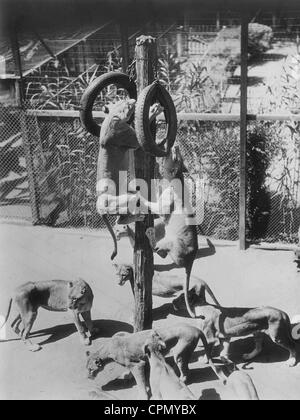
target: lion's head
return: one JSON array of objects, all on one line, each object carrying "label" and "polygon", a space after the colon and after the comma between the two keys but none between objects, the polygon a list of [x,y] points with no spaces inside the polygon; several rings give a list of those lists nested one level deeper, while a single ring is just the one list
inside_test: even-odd
[{"label": "lion's head", "polygon": [[103,370],[104,366],[104,363],[97,353],[90,353],[88,350],[86,353],[87,359],[86,368],[88,372],[88,378],[91,379],[95,379],[98,373]]},{"label": "lion's head", "polygon": [[136,100],[132,99],[125,99],[120,101],[119,101],[107,107],[106,106],[105,112],[109,114],[109,117],[113,120],[111,121],[119,122],[117,121],[124,122],[129,122],[134,113],[135,109]]},{"label": "lion's head", "polygon": [[164,341],[162,340],[160,336],[156,331],[152,331],[150,335],[146,341],[144,345],[144,352],[149,358],[151,355],[151,353],[160,354],[166,349],[166,345]]},{"label": "lion's head", "polygon": [[93,294],[91,288],[84,280],[80,279],[74,282],[69,282],[68,301],[68,308],[71,310],[76,310],[79,312],[85,312],[91,309],[93,300]]},{"label": "lion's head", "polygon": [[122,286],[128,281],[132,282],[133,278],[134,280],[134,275],[133,266],[128,264],[113,264],[114,267],[116,271],[116,275],[118,282],[119,285]]}]

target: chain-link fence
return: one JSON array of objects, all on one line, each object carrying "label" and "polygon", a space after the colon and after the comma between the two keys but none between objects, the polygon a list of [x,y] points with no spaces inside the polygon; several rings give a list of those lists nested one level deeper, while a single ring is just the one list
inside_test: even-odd
[{"label": "chain-link fence", "polygon": [[[34,184],[39,223],[54,226],[100,228],[105,226],[101,218],[96,211],[96,174],[99,145],[98,139],[86,133],[81,126],[78,118],[40,117],[26,115],[26,130],[31,144],[31,157],[34,176],[31,180]],[[180,124],[177,140],[191,177],[202,182],[203,187],[198,221],[206,235],[227,239],[237,239],[238,231],[238,214],[239,154],[238,150],[239,134],[238,124],[218,123],[191,123]],[[17,184],[11,200],[6,203],[5,197],[1,196],[1,210],[6,206],[7,212],[1,211],[1,216],[25,217],[30,218],[30,195],[26,173],[23,174],[27,181],[24,185],[26,196],[26,213],[15,198],[19,188]],[[22,137],[21,127],[19,127],[19,141]],[[9,163],[11,158],[6,154]],[[23,170],[25,172],[25,160]],[[11,111],[13,116],[15,111]]]},{"label": "chain-link fence", "polygon": [[23,140],[21,124],[22,115],[22,111],[1,106],[0,109],[0,195],[0,217],[32,220],[29,189],[26,165],[25,151],[23,145]]},{"label": "chain-link fence", "polygon": [[[122,68],[124,60],[120,27],[114,23],[108,23],[87,37],[74,39],[77,43],[57,60],[51,60],[26,77],[26,110],[22,111],[5,107],[1,108],[0,133],[1,161],[0,176],[0,217],[31,219],[34,212],[34,220],[45,225],[97,228],[105,227],[96,210],[96,163],[98,155],[98,139],[89,135],[81,128],[77,113],[81,96],[88,84],[101,73]],[[145,22],[141,25],[127,27],[128,47],[126,61],[133,62],[136,37],[143,33],[155,36],[158,41],[158,77],[171,93],[178,112],[224,114],[224,122],[219,114],[216,121],[211,116],[210,121],[182,121],[179,127],[177,140],[192,178],[201,180],[203,199],[197,206],[198,220],[204,233],[218,238],[234,240],[238,239],[239,207],[239,145],[240,132],[238,115],[240,110],[240,20],[236,16],[215,14],[196,21],[190,16],[188,23],[171,20],[158,23]],[[293,118],[300,110],[299,84],[300,78],[299,40],[300,14],[295,13],[292,17],[259,12],[253,19],[249,29],[250,54],[249,58],[248,103],[250,114],[277,114],[280,121],[250,122],[248,129],[248,237],[253,240],[282,240],[292,242],[296,240],[299,223],[299,119]],[[99,99],[95,109],[100,110],[103,104],[117,99],[116,91]],[[48,116],[33,113],[35,109],[58,111]],[[64,117],[60,110],[74,110],[73,116]]]},{"label": "chain-link fence", "polygon": [[265,240],[270,242],[281,241],[294,243],[298,241],[298,231],[300,223],[299,180],[300,159],[299,122],[294,121],[292,120],[271,122],[251,123],[248,128],[248,202],[249,238],[253,240]]},{"label": "chain-link fence", "polygon": [[[36,202],[39,222],[50,226],[66,226],[96,228],[105,227],[96,210],[96,172],[98,152],[98,140],[84,131],[78,118],[45,117],[25,116],[25,111],[3,108],[1,115],[5,117],[1,120],[1,176],[0,217],[32,219],[32,206]],[[254,122],[249,124],[248,137],[248,237],[253,240],[284,241],[295,242],[300,221],[299,202],[299,122]],[[224,239],[234,240],[238,238],[239,191],[239,123],[214,121],[206,122],[180,122],[177,140],[190,176],[195,180],[201,180],[201,203],[196,203],[199,224],[206,235]],[[30,191],[26,166],[26,156],[22,141],[24,126],[20,123],[22,114],[30,143],[31,162],[34,169],[30,179],[34,184],[34,191]],[[35,194],[35,200],[32,204],[32,194]]]},{"label": "chain-link fence", "polygon": [[185,163],[190,175],[194,178],[202,181],[201,185],[202,195],[200,205],[200,211],[198,217],[198,222],[201,223],[201,230],[205,235],[223,239],[234,240],[238,239],[239,221],[239,124],[235,123],[217,122],[187,122],[181,124],[178,136],[178,141]]},{"label": "chain-link fence", "polygon": [[35,161],[40,165],[36,170],[38,174],[40,217],[48,225],[55,226],[100,227],[101,220],[96,211],[96,172],[99,147],[99,141],[88,134],[82,129],[79,119],[67,119],[63,120],[56,118],[46,119],[40,118],[36,120],[37,132],[35,153],[41,157]]},{"label": "chain-link fence", "polygon": [[[87,134],[82,128],[78,118],[70,118],[25,116],[25,111],[3,108],[1,126],[1,176],[0,217],[32,220],[32,204],[36,203],[39,223],[54,226],[101,228],[105,226],[96,211],[96,171],[98,152],[98,139]],[[284,241],[295,242],[300,221],[299,203],[299,127],[297,122],[249,123],[248,150],[248,236],[253,240]],[[191,122],[180,122],[177,140],[190,176],[195,180],[201,180],[203,197],[196,208],[203,233],[217,238],[234,240],[238,238],[239,190],[239,122]],[[22,141],[24,125],[20,123],[22,114],[30,143],[31,160],[33,167],[31,180],[34,184],[34,191],[30,191],[26,166],[26,156]],[[35,202],[29,199],[35,193]]]}]

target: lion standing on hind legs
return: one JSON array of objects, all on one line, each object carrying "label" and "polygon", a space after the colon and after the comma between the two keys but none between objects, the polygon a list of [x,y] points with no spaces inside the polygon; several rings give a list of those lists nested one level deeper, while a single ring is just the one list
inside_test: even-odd
[{"label": "lion standing on hind legs", "polygon": [[[184,287],[187,308],[191,318],[195,316],[188,302],[188,294],[189,284],[193,263],[198,251],[198,241],[195,217],[186,194],[188,190],[184,182],[183,173],[184,169],[183,160],[177,148],[170,150],[174,142],[169,141],[176,137],[177,125],[177,119],[172,119],[170,114],[176,114],[175,107],[169,94],[156,82],[145,89],[139,98],[136,112],[140,113],[143,124],[136,126],[139,133],[139,143],[135,130],[130,126],[135,109],[136,87],[126,75],[112,72],[95,80],[85,92],[81,102],[81,121],[84,127],[91,133],[100,137],[100,147],[97,174],[97,212],[103,216],[104,221],[112,236],[114,243],[114,249],[111,259],[115,258],[117,254],[117,242],[115,233],[108,219],[106,214],[116,214],[121,215],[118,223],[127,224],[131,222],[144,219],[143,214],[148,214],[149,209],[152,213],[161,217],[165,225],[165,237],[156,244],[152,228],[146,232],[154,251],[164,258],[169,254],[178,267],[184,267],[186,271],[186,279]],[[140,147],[140,143],[147,145],[155,156],[165,156],[163,166],[163,176],[165,181],[174,183],[165,188],[158,203],[150,202],[137,193],[135,187],[130,193],[122,193],[121,184],[127,186],[127,176],[120,179],[120,173],[129,170],[129,150],[135,150]],[[110,84],[116,84],[126,89],[129,94],[130,98],[113,105],[100,128],[92,117],[92,107],[99,92]],[[158,145],[144,133],[144,120],[147,113],[147,128],[163,110],[168,124],[168,136]],[[159,146],[167,145],[167,151],[161,151]],[[157,94],[159,98],[157,102],[153,104],[152,100]],[[127,215],[128,208],[133,208],[131,215]]]},{"label": "lion standing on hind legs", "polygon": [[183,287],[186,305],[189,315],[194,318],[195,316],[194,312],[191,308],[188,299],[188,293],[190,280],[193,264],[199,249],[195,215],[190,202],[189,189],[185,182],[183,173],[186,169],[178,146],[175,146],[163,160],[161,167],[161,173],[163,177],[162,184],[162,192],[157,202],[150,202],[141,197],[141,205],[144,206],[154,214],[159,215],[165,225],[165,234],[163,238],[156,243],[155,232],[153,228],[148,229],[146,233],[149,239],[152,248],[160,257],[165,258],[169,255],[174,262],[179,267],[184,267],[186,272],[186,279]]}]

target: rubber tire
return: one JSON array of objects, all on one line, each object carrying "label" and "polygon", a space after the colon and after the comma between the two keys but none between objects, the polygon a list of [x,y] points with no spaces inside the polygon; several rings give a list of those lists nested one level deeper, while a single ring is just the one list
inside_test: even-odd
[{"label": "rubber tire", "polygon": [[[172,99],[168,91],[157,81],[156,81],[144,89],[139,96],[136,104],[135,117],[135,128],[138,141],[143,150],[157,157],[163,157],[168,154],[175,142],[177,133],[177,116],[175,107]],[[166,142],[160,142],[162,143],[166,143],[166,150],[159,146],[154,139],[149,121],[149,112],[151,105],[156,101],[158,101],[162,107],[163,105],[166,122],[168,126],[167,131]]]},{"label": "rubber tire", "polygon": [[119,87],[124,88],[128,93],[131,99],[137,99],[137,91],[135,82],[131,80],[127,74],[120,72],[109,72],[95,79],[86,90],[83,95],[81,99],[80,106],[80,117],[81,123],[86,130],[93,135],[99,137],[101,128],[94,119],[92,114],[94,102],[101,91],[109,85],[114,84]]}]

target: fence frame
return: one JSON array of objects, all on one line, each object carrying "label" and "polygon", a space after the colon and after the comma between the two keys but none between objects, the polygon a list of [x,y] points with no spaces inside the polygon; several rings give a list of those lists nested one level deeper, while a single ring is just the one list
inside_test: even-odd
[{"label": "fence frame", "polygon": [[[236,113],[182,113],[180,112],[176,114],[179,121],[197,121],[204,122],[208,121],[217,122],[240,122],[241,118],[241,115]],[[278,121],[282,122],[287,121],[291,121],[300,122],[300,114],[286,113],[281,113],[259,114],[246,114],[247,122],[253,121],[266,122],[271,122]],[[50,110],[30,109],[26,109],[26,115],[28,116],[40,118],[79,118],[79,111],[73,110]],[[104,119],[106,115],[103,111],[94,111],[93,114],[94,118],[99,119]],[[164,120],[164,115],[157,116],[158,120]]]},{"label": "fence frame", "polygon": [[[249,14],[247,10],[240,12],[241,26],[241,81],[240,114],[214,114],[192,113],[178,113],[178,121],[207,121],[236,122],[240,122],[240,174],[239,205],[239,246],[240,250],[246,250],[246,203],[247,181],[246,154],[247,126],[249,121],[300,121],[300,115],[287,114],[248,114],[247,102],[248,76],[248,38]],[[35,179],[34,172],[30,170],[32,158],[27,136],[26,132],[26,116],[33,116],[39,118],[79,118],[78,111],[34,110],[24,108],[21,102],[21,108],[25,112],[22,127],[24,144],[27,149],[27,161],[30,190],[30,196],[34,223],[38,222],[39,216],[36,211],[37,205],[37,187]],[[119,26],[121,34],[121,42],[120,46],[124,60],[123,64],[124,70],[128,62],[128,42],[135,34],[128,38],[127,28],[119,22]],[[18,70],[22,86],[22,73],[17,36],[12,33],[12,44],[16,66]],[[102,112],[94,112],[94,118],[104,119],[106,115]],[[185,26],[188,26],[189,14],[185,15]],[[166,33],[174,27],[174,23],[164,32]],[[217,27],[219,18],[217,14],[216,22]],[[104,27],[112,22],[108,22]],[[102,27],[97,29],[98,32]]]},{"label": "fence frame", "polygon": [[[241,136],[240,145],[243,141],[243,149],[240,147],[240,181],[243,176],[243,185],[240,185],[240,190],[239,213],[240,217],[239,236],[239,246],[240,250],[245,250],[247,245],[246,240],[246,197],[247,187],[246,150],[247,128],[248,122],[254,121],[261,122],[272,122],[277,121],[282,122],[287,121],[300,122],[300,114],[285,113],[261,114],[244,114],[245,110],[241,110],[241,114],[229,114],[213,113],[209,114],[201,113],[178,113],[177,115],[178,121],[220,122],[228,123],[233,122],[241,123],[241,119],[244,118],[243,129],[241,126]],[[35,117],[39,119],[51,119],[56,118],[62,120],[79,119],[79,111],[71,110],[43,110],[27,109],[25,112],[25,117]],[[99,120],[104,120],[106,114],[101,111],[95,111],[92,115]],[[32,192],[31,196],[31,200],[32,209],[37,207],[36,197]],[[38,190],[35,180],[34,173],[31,180],[35,185],[34,191]],[[243,165],[241,165],[241,154],[244,160]],[[164,116],[157,117],[161,120],[164,120]],[[244,216],[241,221],[241,214]]]}]

